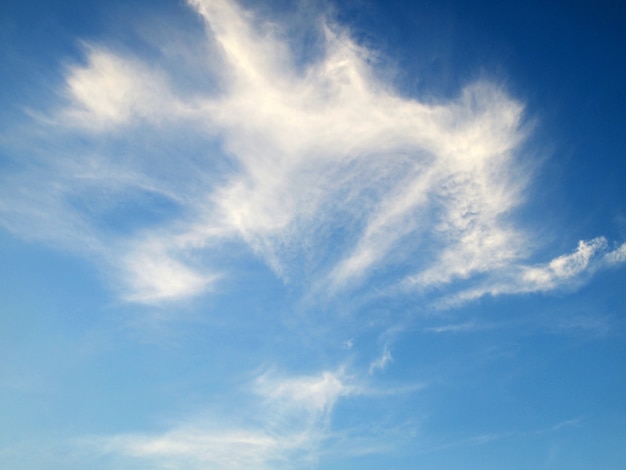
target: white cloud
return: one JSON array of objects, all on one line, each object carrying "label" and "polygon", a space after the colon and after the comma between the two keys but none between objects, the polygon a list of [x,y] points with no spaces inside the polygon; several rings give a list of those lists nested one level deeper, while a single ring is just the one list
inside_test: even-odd
[{"label": "white cloud", "polygon": [[173,257],[167,252],[167,248],[158,243],[150,244],[144,242],[139,250],[131,251],[125,262],[124,271],[127,275],[125,285],[128,286],[129,300],[144,303],[154,303],[165,300],[174,300],[195,295],[207,289],[216,280],[217,275],[202,274],[195,271]]},{"label": "white cloud", "polygon": [[448,324],[440,326],[426,328],[425,331],[437,333],[454,333],[474,331],[490,327],[487,325],[479,325],[472,321],[467,322]]},{"label": "white cloud", "polygon": [[[103,453],[112,453],[136,459],[136,461],[149,463],[150,467],[159,469],[176,468],[203,469],[207,467],[228,470],[251,468],[265,469],[270,468],[279,468],[280,461],[284,459],[284,453],[298,447],[300,441],[295,438],[273,437],[260,432],[251,432],[235,430],[198,429],[182,427],[159,435],[128,434],[102,439],[85,439],[77,442],[85,448],[94,447]],[[139,468],[143,466],[138,462]]]},{"label": "white cloud", "polygon": [[338,398],[353,393],[352,388],[344,382],[341,373],[325,371],[317,375],[290,377],[282,377],[269,373],[264,374],[257,378],[253,386],[254,396],[248,412],[250,418],[247,422],[236,424],[237,418],[217,415],[208,418],[190,420],[162,433],[133,433],[104,437],[94,437],[76,440],[76,444],[81,448],[132,459],[138,464],[147,463],[153,468],[205,468],[226,469],[307,468],[315,462],[319,446],[328,437],[330,414]]},{"label": "white cloud", "polygon": [[302,377],[291,379],[277,379],[266,374],[260,377],[257,381],[258,392],[272,402],[279,402],[280,406],[291,407],[300,407],[311,410],[317,413],[325,413],[331,409],[338,398],[342,395],[349,394],[351,389],[344,384],[338,374],[327,371],[318,376]]},{"label": "white cloud", "polygon": [[[335,287],[365,276],[410,236],[418,247],[436,232],[442,259],[421,275],[429,283],[441,282],[503,264],[524,250],[514,229],[502,225],[498,218],[518,204],[517,186],[507,177],[513,150],[522,138],[519,128],[523,108],[486,82],[467,88],[459,100],[448,105],[428,105],[398,97],[374,77],[367,54],[334,26],[325,26],[326,49],[323,58],[300,73],[291,64],[288,50],[273,32],[244,22],[245,15],[233,3],[194,1],[195,5],[222,47],[234,78],[228,91],[206,108],[211,120],[225,131],[227,146],[246,170],[212,194],[220,222],[234,228],[282,276],[290,278],[290,257],[294,246],[303,243],[315,250],[323,249],[325,240],[306,239],[311,233],[323,236],[339,224],[365,227],[361,233],[353,232],[339,263],[330,271],[329,282]],[[369,206],[362,206],[367,194]],[[484,256],[487,247],[491,257]]]},{"label": "white cloud", "polygon": [[626,262],[626,242],[617,248],[609,252],[604,255],[604,261],[608,266],[617,265]]},{"label": "white cloud", "polygon": [[551,290],[558,284],[568,280],[578,275],[587,269],[592,258],[600,251],[605,249],[607,245],[606,239],[602,237],[598,237],[587,242],[581,240],[578,245],[576,251],[571,254],[557,257],[545,265],[529,267],[522,267],[520,278],[521,283],[527,289],[531,291],[540,291]]},{"label": "white cloud", "polygon": [[559,256],[544,264],[530,265],[520,264],[509,266],[502,270],[495,272],[492,277],[472,288],[464,290],[440,301],[440,305],[446,307],[452,306],[487,295],[515,294],[541,292],[545,292],[561,288],[578,286],[596,272],[616,265],[626,261],[624,245],[609,251],[607,240],[603,237],[598,237],[588,241],[580,240],[575,251],[570,254]]},{"label": "white cloud", "polygon": [[[228,276],[228,257],[257,255],[283,280],[312,286],[318,297],[352,289],[372,290],[367,281],[375,276],[377,289],[401,286],[448,307],[489,295],[544,292],[581,283],[594,272],[626,262],[626,243],[612,250],[604,237],[581,242],[573,252],[540,264],[534,261],[529,234],[512,217],[524,200],[528,175],[517,164],[526,134],[524,104],[508,95],[499,85],[482,80],[469,84],[455,97],[435,102],[401,95],[380,77],[372,53],[355,42],[343,28],[326,18],[318,19],[322,50],[304,66],[294,54],[283,29],[228,0],[188,0],[188,4],[206,24],[207,52],[221,58],[183,54],[220,85],[209,90],[181,87],[168,63],[99,43],[84,46],[85,62],[67,67],[61,105],[24,138],[19,151],[27,157],[18,171],[0,174],[0,224],[23,237],[46,241],[94,260],[107,273],[127,301],[152,304],[185,299],[214,289],[218,279]],[[254,380],[252,398],[240,413],[218,412],[209,419],[190,419],[158,433],[137,432],[81,440],[80,445],[158,468],[305,468],[315,462],[321,446],[331,438],[332,412],[343,397],[413,393],[424,385],[373,388],[357,383],[341,371],[326,371],[314,375],[289,377],[267,372]],[[394,361],[388,345],[369,366],[370,381]],[[121,230],[111,216],[134,203],[137,210],[126,217],[137,225]],[[468,331],[483,327],[469,322],[430,328],[436,333]],[[173,207],[143,223],[135,221],[156,208]],[[350,351],[356,342],[351,338],[342,344]]]},{"label": "white cloud", "polygon": [[96,45],[86,45],[87,62],[85,66],[71,66],[68,71],[66,81],[66,93],[71,105],[61,116],[63,122],[97,131],[107,131],[116,126],[124,125],[135,119],[147,121],[159,125],[163,120],[180,118],[184,110],[172,94],[166,79],[160,71],[152,69],[140,61],[118,55]]},{"label": "white cloud", "polygon": [[[152,61],[99,44],[85,45],[86,63],[67,67],[64,107],[40,126],[51,142],[36,148],[35,167],[45,161],[45,171],[26,169],[24,174],[2,176],[0,223],[18,233],[38,236],[92,257],[123,284],[120,291],[127,300],[152,303],[197,295],[211,288],[218,275],[209,261],[226,243],[243,242],[285,281],[304,282],[326,295],[357,287],[389,266],[394,274],[383,282],[421,291],[443,288],[474,277],[506,274],[512,281],[464,291],[456,300],[491,294],[550,290],[587,267],[584,248],[572,258],[558,257],[548,266],[528,266],[531,249],[528,233],[511,222],[514,211],[522,203],[527,175],[516,163],[524,135],[524,106],[491,82],[480,81],[465,87],[457,98],[435,103],[401,96],[378,76],[371,52],[355,43],[341,27],[322,17],[318,31],[324,47],[308,64],[298,65],[283,29],[227,0],[189,0],[189,4],[206,24],[206,51],[221,58],[195,56],[195,66],[221,85],[210,90],[181,88],[167,62]],[[129,233],[113,233],[102,226],[98,213],[78,209],[72,201],[88,202],[105,191],[108,199],[122,203],[135,190],[147,191],[177,205],[176,214]],[[186,141],[214,142],[200,158],[187,155]],[[620,264],[625,257],[623,247],[607,255],[606,263]],[[90,147],[64,148],[73,136],[87,142]],[[160,155],[162,141],[180,149]],[[15,190],[25,185],[41,187],[34,193]],[[513,280],[525,287],[514,290]]]},{"label": "white cloud", "polygon": [[162,432],[121,433],[116,435],[83,437],[73,441],[76,451],[109,456],[116,462],[126,462],[129,467],[162,469],[175,468],[232,470],[253,468],[264,469],[316,468],[320,457],[330,450],[334,454],[349,455],[357,451],[369,453],[387,451],[394,445],[387,435],[384,445],[379,439],[377,447],[367,439],[373,435],[380,437],[395,432],[393,428],[386,429],[352,428],[348,431],[337,431],[332,428],[332,413],[340,399],[348,397],[364,397],[376,399],[386,399],[391,395],[414,393],[424,388],[423,384],[379,388],[367,386],[348,376],[341,369],[336,371],[325,370],[315,374],[289,376],[271,372],[262,373],[252,381],[248,389],[251,393],[248,398],[240,397],[231,413],[227,412],[233,403],[214,404],[215,412],[198,414],[194,417],[183,421]]},{"label": "white cloud", "polygon": [[383,350],[382,355],[377,359],[371,362],[369,369],[369,373],[370,375],[377,371],[382,371],[386,368],[389,363],[393,361],[393,358],[390,351],[389,347],[385,346]]}]

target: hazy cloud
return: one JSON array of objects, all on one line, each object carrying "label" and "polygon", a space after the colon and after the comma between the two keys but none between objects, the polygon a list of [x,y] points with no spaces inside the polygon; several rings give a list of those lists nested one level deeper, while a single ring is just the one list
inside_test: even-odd
[{"label": "hazy cloud", "polygon": [[379,358],[371,362],[369,369],[369,373],[370,375],[377,371],[381,371],[385,369],[389,363],[393,361],[393,358],[391,354],[390,349],[386,346],[383,351]]},{"label": "hazy cloud", "polygon": [[84,450],[92,449],[102,454],[111,454],[134,460],[140,466],[146,463],[153,468],[214,468],[218,469],[275,468],[293,468],[296,463],[302,468],[308,468],[316,462],[318,449],[321,442],[329,437],[330,414],[338,398],[354,393],[351,387],[345,383],[340,373],[324,371],[318,375],[287,377],[266,373],[258,377],[250,387],[253,392],[247,408],[250,418],[238,424],[237,412],[229,417],[219,413],[208,418],[190,420],[162,433],[133,433],[102,437],[87,438],[76,441],[76,445]]},{"label": "hazy cloud", "polygon": [[[545,266],[531,264],[530,235],[512,219],[515,210],[522,202],[528,176],[518,163],[526,132],[524,106],[495,84],[483,80],[467,85],[455,99],[433,103],[398,95],[378,74],[372,53],[351,39],[348,33],[328,17],[319,18],[320,53],[303,65],[295,56],[285,29],[227,0],[193,0],[189,3],[206,25],[206,37],[198,37],[208,55],[195,57],[195,67],[219,85],[209,89],[182,87],[168,61],[150,60],[100,44],[84,44],[86,62],[66,67],[63,105],[37,124],[50,141],[22,151],[34,154],[33,163],[19,174],[2,175],[0,223],[16,233],[42,239],[89,256],[108,272],[126,300],[151,303],[194,296],[214,287],[214,280],[229,273],[210,262],[225,244],[246,246],[286,282],[301,282],[305,277],[312,289],[329,294],[358,287],[382,268],[393,267],[393,274],[380,282],[381,287],[398,285],[417,292],[440,292],[447,303],[451,293],[441,291],[451,285],[456,303],[489,294],[548,291],[585,271],[600,239],[581,245],[575,254],[558,257]],[[150,223],[115,232],[116,204],[136,204],[132,220],[150,219]],[[484,283],[470,289],[454,287],[460,281],[473,281],[475,276],[502,276],[510,281]],[[624,246],[606,255],[605,264],[624,262]],[[191,150],[189,142],[200,142],[203,150]],[[16,189],[36,186],[38,191]],[[248,253],[242,248],[232,256]]]},{"label": "hazy cloud", "polygon": [[545,264],[527,265],[522,264],[509,266],[475,288],[465,290],[442,301],[441,305],[450,306],[487,295],[513,294],[543,292],[569,287],[576,287],[586,280],[596,272],[626,261],[624,245],[608,251],[608,241],[603,237],[598,237],[588,241],[580,240],[575,251],[569,254],[559,256]]}]

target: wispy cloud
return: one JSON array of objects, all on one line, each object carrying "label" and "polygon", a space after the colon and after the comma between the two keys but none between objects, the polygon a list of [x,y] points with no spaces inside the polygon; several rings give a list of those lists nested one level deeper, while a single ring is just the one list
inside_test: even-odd
[{"label": "wispy cloud", "polygon": [[133,58],[121,56],[96,45],[84,45],[88,63],[83,66],[74,65],[68,68],[65,92],[70,105],[58,117],[60,123],[84,128],[96,132],[112,131],[116,127],[128,125],[135,121],[146,121],[152,124],[161,124],[166,119],[180,119],[185,107],[172,95],[171,89],[164,74]]},{"label": "wispy cloud", "polygon": [[[214,403],[214,411],[184,420],[162,432],[123,433],[107,436],[94,436],[79,438],[73,441],[76,452],[92,452],[143,467],[154,468],[214,468],[218,469],[271,468],[315,468],[320,457],[328,453],[350,455],[356,452],[369,453],[387,450],[399,443],[387,437],[384,444],[379,440],[376,446],[372,441],[372,429],[360,427],[347,430],[333,430],[332,421],[334,409],[340,400],[346,398],[387,399],[392,395],[401,395],[414,393],[424,388],[424,384],[397,386],[374,386],[340,369],[335,371],[326,370],[310,375],[286,375],[271,371],[260,374],[245,387],[246,391],[230,414],[225,411],[233,406],[228,404],[221,409]],[[393,427],[388,429],[379,427],[374,434],[380,437],[390,433],[396,437]]]},{"label": "wispy cloud", "polygon": [[243,422],[234,415],[230,417],[217,414],[210,418],[192,419],[161,433],[133,433],[110,436],[84,438],[76,441],[77,447],[103,454],[110,454],[134,460],[138,464],[148,463],[153,468],[214,468],[218,469],[271,468],[293,468],[296,464],[303,468],[308,468],[316,462],[319,446],[329,435],[330,415],[338,399],[358,391],[347,383],[340,372],[323,371],[319,375],[287,377],[265,372],[252,383],[252,395],[247,412],[250,417]]},{"label": "wispy cloud", "polygon": [[[507,375],[525,367],[528,354],[511,368],[503,361],[496,367],[481,367],[503,357],[537,329],[600,339],[613,333],[615,313],[585,307],[504,317],[464,310],[442,312],[488,296],[541,294],[580,287],[597,273],[626,264],[626,244],[613,243],[602,236],[572,244],[566,253],[542,246],[518,212],[532,196],[534,156],[528,154],[535,123],[524,102],[496,81],[480,77],[446,97],[418,96],[395,89],[374,50],[363,45],[322,6],[306,18],[307,47],[288,25],[269,19],[269,8],[235,0],[188,0],[181,5],[195,26],[187,31],[143,31],[139,42],[77,38],[80,59],[59,58],[59,81],[39,109],[30,109],[13,129],[0,131],[0,226],[21,239],[47,244],[91,261],[121,301],[165,308],[135,324],[154,326],[154,318],[177,319],[141,331],[176,338],[156,352],[115,339],[95,362],[108,373],[92,381],[91,357],[62,371],[62,377],[79,376],[85,388],[112,380],[132,397],[158,386],[161,394],[136,411],[144,424],[151,413],[172,398],[177,403],[203,396],[202,413],[176,417],[166,426],[135,427],[123,418],[108,423],[104,434],[84,416],[70,423],[83,437],[72,442],[81,462],[110,459],[124,468],[268,469],[316,467],[325,456],[362,455],[402,448],[428,452],[563,431],[578,422],[573,419],[536,432],[492,432],[481,425],[429,447],[429,436],[418,442],[417,422],[456,398],[470,376],[473,388],[506,369],[507,390],[514,385]],[[232,386],[233,375],[259,367],[259,363],[303,369],[292,373],[260,372],[239,388]],[[180,301],[215,294],[190,316],[201,321],[180,327]],[[58,338],[99,328],[100,318],[74,322],[55,326]],[[6,448],[0,454],[16,462],[27,450]],[[415,398],[414,392],[443,385],[446,390]],[[152,313],[158,309],[124,305],[123,310]],[[33,384],[14,380],[6,386],[19,391]],[[44,322],[62,322],[70,318],[54,312]],[[499,332],[518,334],[513,342],[501,340]],[[131,374],[118,375],[129,356]],[[475,393],[477,407],[491,394]],[[142,380],[117,381],[136,372]],[[68,406],[60,390],[56,407]],[[481,337],[459,334],[481,331]]]},{"label": "wispy cloud", "polygon": [[439,452],[458,447],[464,447],[483,446],[500,440],[520,438],[530,439],[550,434],[557,434],[569,428],[578,427],[583,420],[580,416],[576,418],[569,419],[544,428],[524,431],[511,431],[496,433],[491,433],[478,435],[438,445],[423,448],[418,451],[420,453],[426,453]]},{"label": "wispy cloud", "polygon": [[377,371],[382,371],[386,368],[389,363],[393,361],[393,356],[392,358],[391,352],[388,346],[385,346],[381,356],[375,360],[370,363],[369,372],[370,375]]},{"label": "wispy cloud", "polygon": [[[197,56],[189,66],[204,72],[217,85],[209,90],[181,85],[168,61],[148,61],[138,54],[95,43],[84,44],[85,63],[67,66],[61,106],[36,125],[45,142],[25,144],[22,153],[35,155],[21,173],[2,175],[0,223],[16,233],[49,241],[91,257],[108,273],[128,301],[153,303],[190,297],[215,287],[215,280],[229,273],[211,261],[228,245],[248,248],[233,251],[233,257],[253,251],[285,282],[307,282],[328,296],[344,289],[355,289],[387,266],[394,274],[380,282],[428,293],[477,277],[505,277],[508,281],[479,283],[477,288],[441,292],[442,303],[467,301],[485,295],[551,290],[588,272],[602,239],[582,243],[575,254],[558,257],[546,265],[532,265],[529,235],[513,222],[514,211],[522,203],[528,175],[517,162],[528,130],[523,104],[511,98],[501,87],[483,80],[466,86],[457,98],[436,103],[400,96],[380,76],[372,53],[354,41],[344,29],[325,16],[316,23],[321,52],[302,66],[282,28],[227,0],[189,0],[189,5],[206,25],[206,37],[198,37],[210,57]],[[130,230],[111,230],[120,222],[107,219],[111,207],[130,202],[148,223],[139,223]],[[606,254],[604,265],[623,263],[626,257],[623,247]],[[191,142],[201,142],[203,150],[193,149]]]},{"label": "wispy cloud", "polygon": [[575,251],[569,254],[559,256],[545,264],[529,265],[520,264],[509,266],[504,270],[498,272],[490,279],[482,283],[477,287],[465,290],[442,301],[441,305],[446,306],[455,305],[487,295],[516,294],[524,293],[545,292],[561,288],[568,288],[577,287],[597,271],[613,267],[626,261],[624,244],[609,251],[607,240],[603,237],[598,237],[588,241],[580,241]]},{"label": "wispy cloud", "polygon": [[424,329],[429,332],[440,333],[450,333],[471,332],[484,329],[489,327],[490,325],[479,324],[473,321],[467,322],[447,324],[441,326],[431,327]]}]

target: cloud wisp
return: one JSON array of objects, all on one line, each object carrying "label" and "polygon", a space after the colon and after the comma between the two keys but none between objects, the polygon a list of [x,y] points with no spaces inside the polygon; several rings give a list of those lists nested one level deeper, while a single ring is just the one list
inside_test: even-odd
[{"label": "cloud wisp", "polygon": [[382,353],[380,357],[370,363],[369,372],[370,375],[378,371],[382,371],[386,368],[389,363],[393,361],[393,357],[390,350],[388,346],[385,346]]},{"label": "cloud wisp", "polygon": [[[437,382],[422,375],[455,361],[438,360],[442,344],[512,325],[509,317],[494,323],[468,311],[442,312],[488,296],[540,294],[579,287],[598,272],[626,264],[626,244],[612,244],[602,235],[538,260],[536,238],[517,212],[531,198],[533,155],[527,154],[534,123],[523,102],[489,79],[474,80],[447,98],[412,96],[395,89],[375,52],[363,46],[329,14],[319,13],[305,25],[312,50],[303,51],[289,24],[275,23],[266,10],[248,10],[235,0],[187,0],[183,7],[195,26],[176,39],[176,17],[168,34],[144,32],[141,44],[81,39],[82,59],[63,63],[54,95],[10,132],[0,132],[0,226],[18,237],[90,259],[123,302],[164,308],[122,307],[134,312],[168,312],[148,317],[147,323],[173,315],[178,322],[181,301],[200,298],[193,327],[182,326],[179,349],[155,352],[133,344],[108,357],[115,372],[89,382],[151,393],[152,383],[169,382],[161,396],[178,403],[200,394],[210,412],[163,427],[138,429],[126,421],[114,431],[73,441],[73,449],[127,464],[128,468],[249,469],[314,468],[327,456],[360,455],[414,446],[420,409],[409,395]],[[612,317],[582,312],[544,322],[553,330],[606,336]],[[242,388],[232,387],[233,377],[262,363],[297,371],[291,376],[270,372],[258,374]],[[445,444],[440,449],[488,443],[517,433],[481,433],[476,437]],[[165,403],[156,399],[137,412],[150,414]],[[406,396],[390,406],[365,400],[386,399]],[[433,324],[416,314],[417,310],[444,324]],[[474,358],[453,350],[463,363]],[[500,354],[486,343],[487,357]],[[411,335],[411,341],[395,342],[399,335]],[[138,361],[122,364],[122,353]],[[414,334],[430,333],[414,342]]]},{"label": "cloud wisp", "polygon": [[[300,71],[295,65],[286,38],[230,1],[190,1],[204,22],[223,67],[216,68],[198,58],[198,67],[220,77],[223,87],[211,94],[198,94],[177,89],[167,70],[97,44],[85,45],[86,63],[68,67],[64,94],[68,103],[43,125],[51,135],[60,134],[91,142],[94,148],[58,148],[61,157],[53,162],[40,150],[40,158],[46,161],[46,171],[26,173],[7,182],[7,195],[2,211],[3,224],[14,230],[46,232],[41,236],[98,253],[114,271],[120,272],[126,299],[147,303],[187,297],[203,292],[218,276],[212,266],[189,263],[196,253],[236,240],[247,245],[284,279],[293,279],[304,258],[319,278],[337,288],[359,282],[377,266],[391,262],[419,272],[415,278],[426,284],[444,283],[453,278],[490,270],[522,255],[525,249],[521,234],[500,219],[519,203],[519,190],[510,177],[513,152],[522,139],[522,106],[488,83],[477,83],[467,88],[456,102],[431,106],[397,95],[376,77],[368,52],[354,43],[340,27],[324,20],[319,32],[325,39],[324,55]],[[81,200],[99,204],[105,187],[108,204],[149,196],[177,208],[173,216],[131,233],[113,234],[99,230],[97,209],[82,210],[72,203],[78,193]],[[200,173],[183,155],[156,155],[145,147],[135,148],[138,134],[147,139],[179,132],[182,126],[200,139],[220,138],[220,155],[203,155],[206,167],[214,167],[212,159],[228,159],[235,170],[214,178]],[[339,247],[338,262],[317,262],[331,244]],[[134,153],[123,158],[101,144],[105,138]],[[36,194],[8,194],[17,185],[30,187],[40,185]],[[22,205],[16,215],[15,198]]]},{"label": "cloud wisp", "polygon": [[330,416],[337,401],[342,397],[362,393],[359,387],[351,386],[341,372],[324,371],[320,374],[307,376],[281,377],[270,372],[258,376],[251,385],[250,405],[243,422],[236,424],[238,418],[219,416],[189,420],[161,433],[147,434],[123,434],[112,436],[84,438],[75,442],[78,448],[94,450],[103,455],[111,454],[134,460],[139,466],[146,462],[152,468],[170,468],[183,466],[190,469],[211,467],[220,469],[271,468],[292,468],[297,464],[302,468],[308,468],[316,463],[317,451],[322,442],[330,436]]},{"label": "cloud wisp", "polygon": [[76,439],[72,445],[77,452],[88,452],[134,464],[141,468],[206,468],[233,470],[251,468],[266,469],[295,468],[316,468],[322,455],[330,450],[333,454],[346,455],[386,451],[395,446],[396,435],[384,437],[386,433],[394,433],[393,428],[382,429],[351,428],[347,430],[334,430],[332,419],[334,409],[341,400],[359,397],[374,400],[384,400],[392,396],[415,394],[426,386],[419,384],[381,389],[346,373],[344,369],[323,371],[309,375],[282,375],[275,372],[262,373],[244,387],[245,391],[232,414],[224,413],[232,404],[227,403],[217,412],[206,413],[180,422],[163,431],[93,436]]},{"label": "cloud wisp", "polygon": [[626,243],[611,250],[605,237],[598,237],[588,241],[580,241],[575,251],[569,254],[559,256],[547,263],[532,265],[512,265],[501,271],[497,275],[475,287],[464,290],[442,301],[441,306],[450,306],[455,305],[488,295],[495,296],[505,294],[543,293],[562,288],[574,288],[582,284],[597,271],[611,268],[625,262]]},{"label": "cloud wisp", "polygon": [[[512,222],[515,209],[522,203],[528,175],[519,166],[521,147],[527,135],[523,106],[495,85],[482,80],[467,86],[456,99],[432,104],[401,96],[377,74],[372,53],[354,42],[346,31],[325,17],[315,27],[323,45],[319,55],[302,66],[280,27],[227,0],[189,0],[189,5],[205,24],[205,57],[199,56],[188,66],[204,71],[217,85],[210,90],[180,88],[166,62],[152,61],[99,44],[84,44],[86,63],[67,67],[62,106],[38,124],[50,140],[33,152],[32,165],[19,174],[4,175],[0,221],[12,231],[86,253],[111,273],[126,300],[151,304],[191,297],[210,290],[229,270],[211,261],[229,245],[235,257],[252,250],[286,283],[305,279],[320,292],[332,293],[358,288],[382,269],[395,274],[379,282],[433,292],[474,277],[508,272],[526,288],[516,289],[491,284],[455,295],[456,301],[497,294],[550,290],[572,278],[557,258],[547,267],[524,267],[532,253],[527,233]],[[129,230],[110,230],[117,222],[108,217],[122,205],[133,204],[141,222]],[[625,258],[618,250],[611,255],[618,264]]]}]

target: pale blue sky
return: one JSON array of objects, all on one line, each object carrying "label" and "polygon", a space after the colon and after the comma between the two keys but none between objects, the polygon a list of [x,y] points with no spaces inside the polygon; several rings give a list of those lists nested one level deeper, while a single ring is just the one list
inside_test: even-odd
[{"label": "pale blue sky", "polygon": [[554,469],[619,468],[626,459],[626,373],[624,266],[626,261],[625,110],[624,8],[617,3],[572,3],[440,2],[313,1],[256,3],[225,0],[94,2],[6,1],[0,10],[0,286],[0,467],[15,469]]}]

